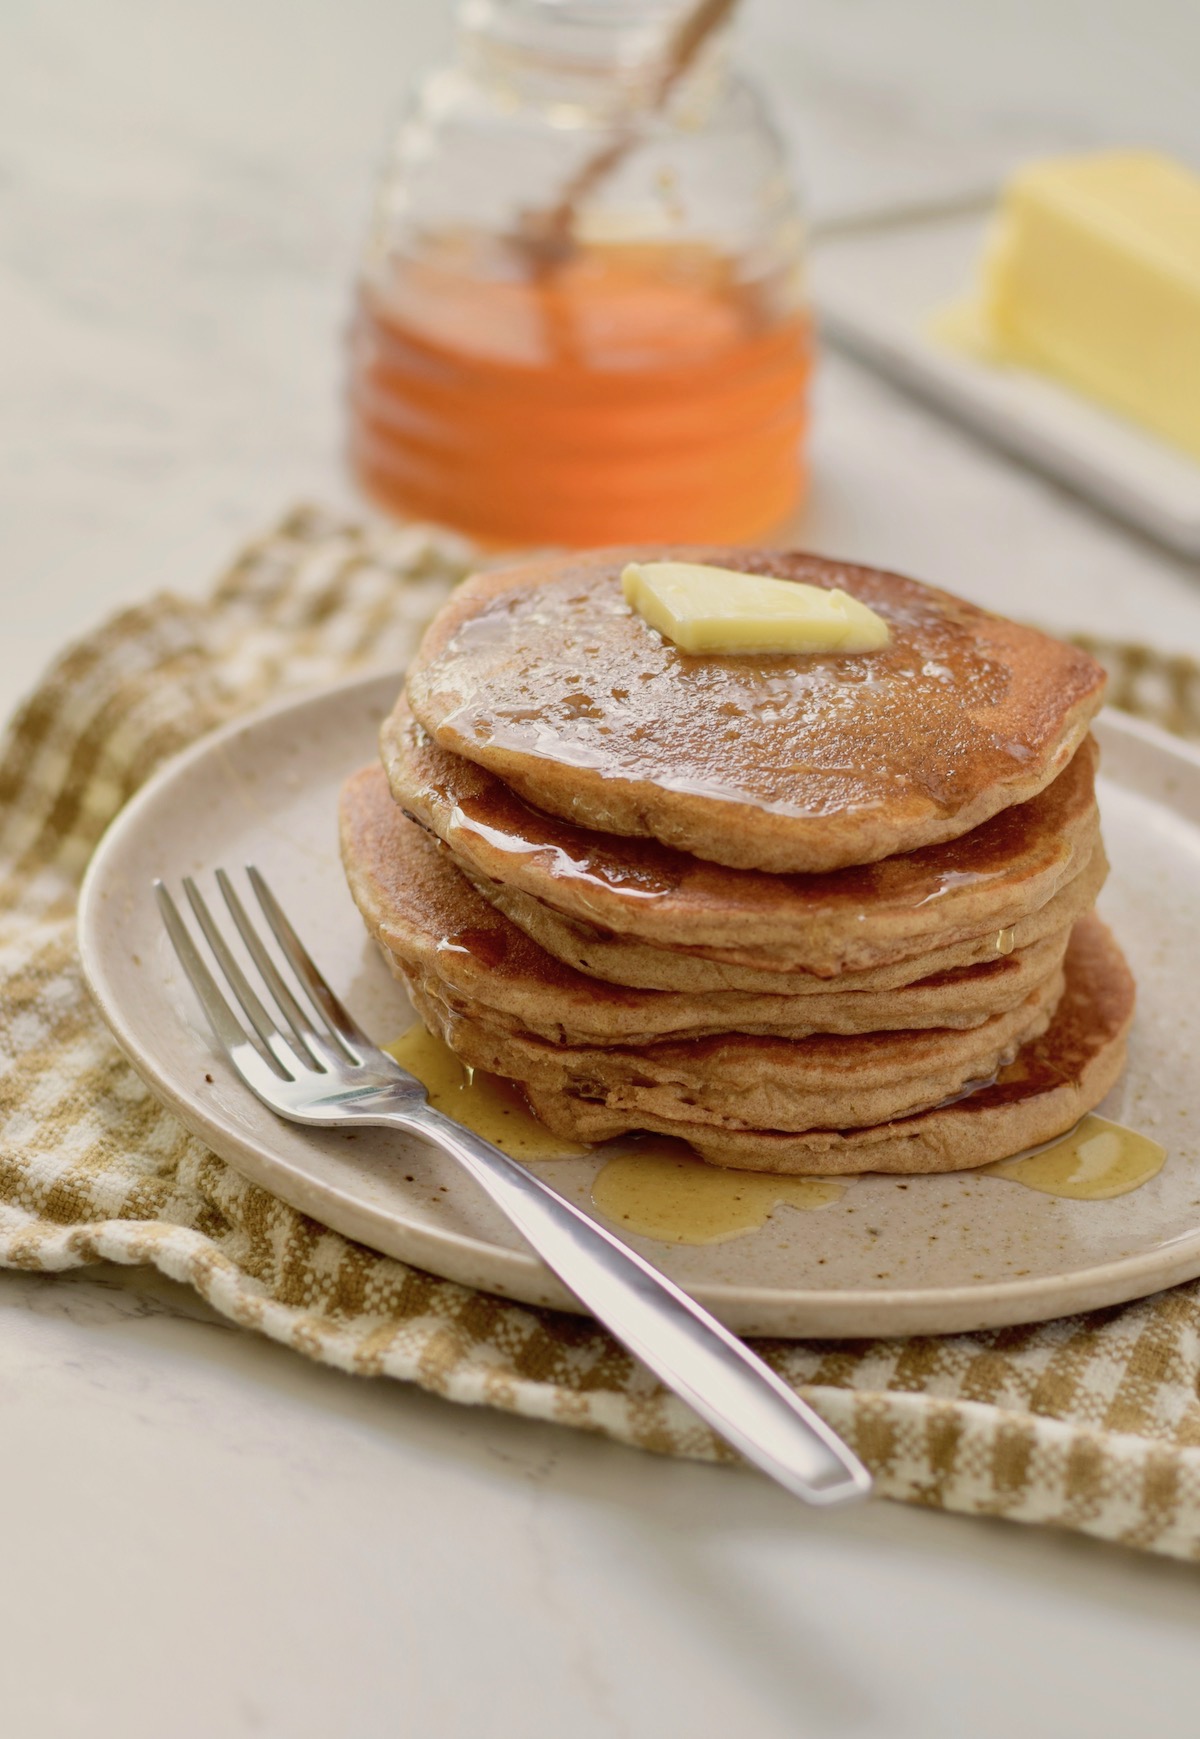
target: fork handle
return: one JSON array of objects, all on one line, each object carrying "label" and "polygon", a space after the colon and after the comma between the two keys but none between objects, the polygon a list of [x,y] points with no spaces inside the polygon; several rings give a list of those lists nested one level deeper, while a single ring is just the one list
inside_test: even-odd
[{"label": "fork handle", "polygon": [[615,1337],[749,1461],[807,1503],[827,1506],[863,1497],[871,1491],[871,1476],[835,1432],[748,1347],[649,1262],[531,1172],[480,1136],[426,1105],[412,1111],[378,1118],[421,1134],[458,1159],[564,1284]]}]

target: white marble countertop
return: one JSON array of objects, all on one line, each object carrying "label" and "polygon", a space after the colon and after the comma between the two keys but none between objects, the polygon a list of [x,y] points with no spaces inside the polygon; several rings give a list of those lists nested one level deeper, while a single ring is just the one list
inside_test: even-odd
[{"label": "white marble countertop", "polygon": [[[0,1584],[0,1725],[16,1739],[228,1735],[539,1739],[727,1735],[932,1739],[1194,1733],[1200,1584],[1193,1570],[1069,1537],[881,1505],[842,1515],[813,1516],[752,1475],[657,1460],[565,1431],[457,1408],[394,1385],[346,1378],[231,1328],[187,1292],[146,1274],[96,1271],[64,1277],[0,1274],[0,1436],[6,1572]],[[117,604],[162,586],[199,590],[237,543],[299,497],[347,499],[339,463],[340,328],[371,175],[406,78],[446,42],[447,6],[431,0],[95,0],[87,8],[12,0],[1,67],[0,477],[5,543],[0,583],[0,702],[10,707],[52,650]],[[786,106],[821,212],[986,182],[1019,153],[1047,144],[1148,138],[1200,161],[1194,86],[1200,16],[1190,2],[1023,0],[988,9],[896,0],[759,0],[748,18],[750,52]],[[1200,575],[834,357],[819,379],[815,492],[800,533],[813,547],[905,568],[1016,613],[1200,652]]]}]

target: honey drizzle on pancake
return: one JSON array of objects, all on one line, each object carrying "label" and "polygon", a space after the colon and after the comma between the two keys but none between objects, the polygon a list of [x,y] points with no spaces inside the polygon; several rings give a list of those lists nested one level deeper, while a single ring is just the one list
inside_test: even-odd
[{"label": "honey drizzle on pancake", "polygon": [[426,1087],[430,1105],[486,1139],[517,1160],[534,1162],[585,1156],[591,1148],[553,1135],[530,1111],[518,1088],[506,1079],[467,1067],[441,1039],[417,1024],[383,1049]]},{"label": "honey drizzle on pancake", "polygon": [[[934,809],[955,813],[971,787],[965,770],[982,757],[993,779],[1034,758],[1030,745],[978,725],[976,715],[1001,707],[1013,686],[1013,670],[988,642],[961,600],[944,601],[912,581],[807,558],[730,550],[729,559],[746,572],[767,571],[820,584],[860,576],[854,594],[895,622],[889,646],[848,660],[835,653],[772,656],[769,663],[717,656],[690,659],[634,618],[619,590],[619,571],[602,557],[576,558],[563,573],[517,593],[506,608],[484,607],[465,614],[443,646],[410,675],[409,694],[422,693],[426,667],[441,686],[435,726],[418,704],[418,715],[442,745],[488,762],[496,752],[513,752],[532,761],[658,784],[675,793],[741,804],[777,815],[811,819],[883,805],[894,786],[896,773]],[[663,681],[689,689],[687,710],[663,720],[659,685]],[[915,709],[926,723],[919,758],[903,752],[914,734],[898,725]],[[725,725],[723,737],[748,751],[721,757],[706,722],[714,713]],[[869,759],[860,752],[863,733],[892,750]],[[790,745],[781,770],[777,748],[780,737]],[[805,747],[803,765],[797,760],[796,741]]]},{"label": "honey drizzle on pancake", "polygon": [[1003,929],[1016,927],[1013,947],[1025,945],[1027,925],[1104,872],[1093,790],[1096,750],[1090,737],[1057,780],[1028,804],[1014,806],[956,841],[827,875],[770,875],[712,864],[652,841],[597,833],[534,810],[491,773],[436,746],[401,701],[383,730],[384,759],[393,797],[404,811],[448,844],[456,862],[489,897],[501,886],[518,902],[538,901],[535,925],[549,907],[551,924],[563,918],[658,946],[682,949],[702,976],[712,949],[733,950],[738,957],[721,963],[742,971],[778,971],[783,948],[787,963],[820,978],[858,970],[974,940],[994,959]]},{"label": "honey drizzle on pancake", "polygon": [[1004,1178],[1050,1195],[1085,1201],[1107,1200],[1130,1193],[1152,1180],[1162,1169],[1167,1151],[1157,1142],[1138,1132],[1089,1113],[1064,1137],[1041,1150],[996,1162],[983,1168],[981,1174]]},{"label": "honey drizzle on pancake", "polygon": [[610,1158],[593,1179],[592,1203],[604,1217],[624,1230],[662,1242],[708,1246],[742,1236],[761,1228],[779,1205],[814,1211],[832,1204],[844,1194],[845,1184],[839,1180],[783,1176],[714,1167],[696,1159],[683,1143],[665,1139]]},{"label": "honey drizzle on pancake", "polygon": [[715,864],[780,873],[822,873],[876,862],[967,834],[1006,808],[1034,799],[1070,761],[1102,696],[1103,671],[1089,656],[905,577],[785,551],[731,549],[654,550],[654,559],[704,560],[742,572],[845,591],[885,619],[893,632],[886,648],[856,655],[691,656],[668,644],[631,613],[620,592],[620,571],[648,550],[603,551],[547,558],[470,578],[439,613],[407,678],[412,714],[441,748],[488,769],[534,808],[620,837],[651,838]]}]

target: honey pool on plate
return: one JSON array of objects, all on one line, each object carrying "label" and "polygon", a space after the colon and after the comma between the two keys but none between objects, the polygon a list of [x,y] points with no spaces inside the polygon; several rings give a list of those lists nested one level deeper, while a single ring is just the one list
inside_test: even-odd
[{"label": "honey pool on plate", "polygon": [[[709,1245],[745,1236],[761,1228],[779,1206],[813,1212],[838,1202],[855,1179],[783,1176],[710,1166],[694,1157],[683,1143],[666,1138],[632,1137],[628,1147],[606,1157],[591,1185],[592,1203],[605,1219],[631,1233],[667,1243]],[[438,1038],[417,1024],[383,1049],[426,1086],[430,1104],[524,1163],[582,1158],[594,1150],[555,1136],[532,1114],[516,1086],[503,1078],[469,1068]],[[1134,1191],[1158,1176],[1167,1151],[1151,1138],[1090,1113],[1067,1135],[1039,1150],[996,1162],[978,1173],[1015,1182],[1043,1194],[1080,1201],[1107,1201]]]},{"label": "honey pool on plate", "polygon": [[508,1080],[466,1067],[442,1040],[417,1024],[383,1049],[426,1086],[429,1104],[480,1135],[517,1160],[533,1162],[584,1156],[590,1149],[554,1136],[530,1111],[518,1089]]},{"label": "honey pool on plate", "polygon": [[680,1142],[655,1142],[609,1159],[598,1172],[592,1187],[592,1202],[604,1217],[628,1231],[663,1242],[700,1245],[722,1242],[760,1229],[779,1205],[813,1211],[833,1204],[846,1192],[844,1180],[781,1176],[716,1168],[696,1159]]},{"label": "honey pool on plate", "polygon": [[[724,1241],[759,1229],[781,1203],[808,1210],[827,1206],[844,1194],[844,1184],[833,1180],[776,1177],[710,1167],[695,1158],[680,1141],[633,1138],[629,1150],[615,1154],[602,1165],[592,1185],[592,1202],[603,1216],[627,1230],[665,1242],[702,1245]],[[553,1135],[529,1110],[515,1085],[502,1078],[466,1066],[442,1040],[417,1025],[383,1048],[426,1087],[430,1104],[484,1137],[515,1159],[532,1163],[581,1157],[593,1150]]]},{"label": "honey pool on plate", "polygon": [[1156,1177],[1166,1160],[1166,1149],[1151,1138],[1089,1112],[1066,1136],[1039,1150],[999,1161],[982,1169],[982,1174],[1008,1179],[1047,1194],[1076,1200],[1103,1201],[1133,1192]]}]

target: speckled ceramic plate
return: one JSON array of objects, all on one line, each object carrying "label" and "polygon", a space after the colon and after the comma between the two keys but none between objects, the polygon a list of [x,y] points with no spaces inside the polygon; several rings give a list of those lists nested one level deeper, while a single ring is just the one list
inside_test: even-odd
[{"label": "speckled ceramic plate", "polygon": [[[925,1178],[854,1180],[838,1202],[813,1213],[780,1206],[760,1231],[703,1248],[630,1240],[739,1331],[785,1336],[863,1336],[961,1331],[1034,1320],[1119,1302],[1200,1274],[1200,1134],[1195,1043],[1200,932],[1200,757],[1150,727],[1110,714],[1099,725],[1105,760],[1101,802],[1113,874],[1101,902],[1138,976],[1141,998],[1127,1073],[1100,1111],[1158,1137],[1170,1154],[1160,1175],[1136,1193],[1097,1203],[1052,1198],[1005,1180],[967,1173]],[[468,1284],[531,1302],[573,1308],[572,1299],[449,1159],[415,1140],[383,1131],[319,1132],[281,1123],[253,1099],[217,1053],[161,930],[150,883],[255,862],[266,872],[330,980],[367,1030],[385,1043],[411,1023],[408,1004],[367,939],[343,881],[336,845],[336,794],[343,776],[374,757],[377,724],[394,699],[400,680],[394,675],[353,682],[271,711],[210,737],[167,767],[119,817],[96,853],[80,903],[80,942],[87,979],[119,1043],[152,1089],[191,1129],[244,1174],[325,1223],[383,1252]],[[549,1173],[562,1192],[586,1205],[597,1158],[554,1161]]]}]

